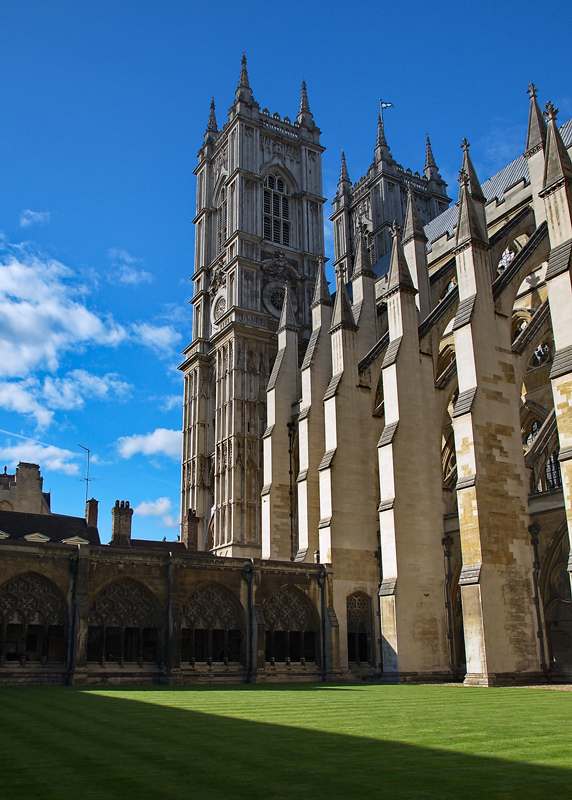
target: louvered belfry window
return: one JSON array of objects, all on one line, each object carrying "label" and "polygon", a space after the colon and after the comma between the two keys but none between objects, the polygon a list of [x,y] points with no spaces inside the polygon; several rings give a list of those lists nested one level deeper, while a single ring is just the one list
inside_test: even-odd
[{"label": "louvered belfry window", "polygon": [[227,238],[227,206],[226,191],[224,188],[221,195],[221,200],[218,212],[218,232],[217,251],[219,255],[223,252],[225,243]]},{"label": "louvered belfry window", "polygon": [[265,177],[263,195],[263,238],[277,244],[290,246],[291,237],[290,224],[290,198],[288,194],[288,188],[283,178],[275,174],[271,174]]}]

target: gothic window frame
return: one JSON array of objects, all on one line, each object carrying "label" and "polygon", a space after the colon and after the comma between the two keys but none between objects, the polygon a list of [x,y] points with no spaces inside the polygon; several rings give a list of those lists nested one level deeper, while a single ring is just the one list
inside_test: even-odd
[{"label": "gothic window frame", "polygon": [[225,249],[226,243],[228,236],[228,204],[226,187],[224,185],[220,191],[217,206],[217,228],[216,233],[217,239],[216,256],[223,254]]},{"label": "gothic window frame", "polygon": [[265,623],[265,660],[273,666],[277,663],[293,664],[298,662],[303,666],[307,663],[319,665],[320,626],[318,614],[314,604],[308,596],[295,587],[286,585],[273,594],[263,605],[263,612]]},{"label": "gothic window frame", "polygon": [[293,247],[293,229],[292,225],[293,213],[292,191],[286,178],[277,171],[270,171],[263,177],[262,198],[262,238],[266,241],[276,245]]},{"label": "gothic window frame", "polygon": [[116,662],[120,667],[127,663],[135,663],[141,667],[146,663],[159,665],[161,622],[161,614],[158,602],[153,593],[142,583],[129,577],[119,577],[111,581],[100,591],[92,602],[88,616],[88,662]]},{"label": "gothic window frame", "polygon": [[[362,664],[373,665],[372,598],[365,592],[357,590],[346,597],[347,646],[348,650],[348,663],[358,667]],[[356,656],[352,660],[351,655]]]},{"label": "gothic window frame", "polygon": [[5,659],[9,661],[39,661],[43,666],[47,663],[56,663],[65,664],[66,658],[69,621],[69,608],[63,595],[55,583],[45,576],[31,571],[12,576],[0,588],[0,651],[3,661],[6,657],[7,653],[16,643],[15,658]]},{"label": "gothic window frame", "polygon": [[240,600],[230,588],[223,584],[215,582],[207,582],[195,588],[187,598],[183,606],[181,618],[181,663],[190,665],[205,664],[210,667],[214,664],[234,665],[245,664],[246,630],[245,614]]}]

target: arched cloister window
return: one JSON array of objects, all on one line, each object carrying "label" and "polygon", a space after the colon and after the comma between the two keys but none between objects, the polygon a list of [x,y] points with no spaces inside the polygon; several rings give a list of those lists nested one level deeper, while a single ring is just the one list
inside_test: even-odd
[{"label": "arched cloister window", "polygon": [[287,184],[281,176],[273,173],[265,177],[263,195],[263,238],[272,242],[289,246],[291,241],[291,203]]},{"label": "arched cloister window", "polygon": [[197,662],[210,664],[215,663],[242,663],[244,656],[245,622],[242,607],[237,598],[224,586],[213,584],[200,587],[192,594],[184,605],[181,627],[181,661],[193,664]]},{"label": "arched cloister window", "polygon": [[357,592],[347,597],[346,601],[347,615],[347,630],[348,662],[357,664],[364,663],[371,663],[372,659],[371,632],[372,627],[371,598],[362,592]]},{"label": "arched cloister window", "polygon": [[9,661],[17,661],[64,662],[68,614],[67,606],[56,586],[44,577],[33,574],[25,574],[13,578],[0,589],[1,654]]},{"label": "arched cloister window", "polygon": [[155,598],[148,590],[138,583],[129,579],[123,579],[113,583],[98,595],[90,610],[88,618],[88,644],[87,661],[116,662],[121,666],[126,662],[139,664],[156,662],[158,657],[158,633],[160,625],[160,616],[159,607]]},{"label": "arched cloister window", "polygon": [[318,617],[315,608],[309,599],[296,590],[287,587],[279,591],[264,604],[263,610],[266,627],[266,638],[265,642],[266,660],[272,664],[276,662],[296,662],[303,663],[317,661],[317,633],[319,629]]}]

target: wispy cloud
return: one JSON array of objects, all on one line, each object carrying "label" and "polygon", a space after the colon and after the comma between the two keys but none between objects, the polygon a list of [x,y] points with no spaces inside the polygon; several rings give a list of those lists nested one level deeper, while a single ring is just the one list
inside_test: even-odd
[{"label": "wispy cloud", "polygon": [[144,322],[131,325],[135,340],[152,349],[156,354],[162,358],[168,358],[172,356],[176,347],[179,346],[182,339],[182,334],[169,324],[165,325],[155,325]]},{"label": "wispy cloud", "polygon": [[130,395],[131,385],[114,373],[108,373],[102,376],[98,376],[81,369],[70,371],[64,378],[46,377],[42,388],[42,393],[49,407],[53,409],[69,409],[83,407],[86,394],[91,398],[122,400]]},{"label": "wispy cloud", "polygon": [[167,412],[175,408],[178,408],[182,406],[182,397],[179,393],[174,395],[170,395],[163,398],[160,407],[161,410]]},{"label": "wispy cloud", "polygon": [[120,455],[124,458],[128,459],[137,454],[141,454],[149,456],[156,455],[164,455],[174,460],[179,460],[181,456],[182,442],[182,432],[162,428],[158,428],[154,431],[147,434],[140,434],[127,437],[120,437],[116,444]]},{"label": "wispy cloud", "polygon": [[135,258],[125,251],[121,249],[112,248],[108,251],[108,255],[112,262],[112,271],[109,276],[109,281],[113,283],[120,283],[133,286],[144,282],[151,283],[153,279],[152,274],[137,265],[143,263],[142,259]]},{"label": "wispy cloud", "polygon": [[50,211],[42,212],[37,212],[27,209],[21,212],[19,220],[20,227],[27,228],[34,224],[45,225],[50,221]]}]

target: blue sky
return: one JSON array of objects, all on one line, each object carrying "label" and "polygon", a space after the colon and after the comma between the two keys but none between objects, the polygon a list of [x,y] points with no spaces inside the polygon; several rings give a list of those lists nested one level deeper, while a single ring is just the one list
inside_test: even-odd
[{"label": "blue sky", "polygon": [[[463,135],[471,141],[471,154],[482,182],[522,152],[525,143],[529,81],[537,83],[542,104],[551,99],[560,109],[560,123],[572,117],[571,52],[568,40],[572,13],[566,2],[478,2],[468,7],[457,2],[293,2],[278,4],[245,1],[210,3],[157,0],[21,0],[17,3],[2,2],[0,81],[2,118],[0,158],[0,465],[12,470],[19,460],[39,462],[55,513],[84,514],[85,445],[92,452],[90,495],[99,499],[102,541],[109,540],[112,503],[123,498],[135,506],[134,537],[175,539],[178,534],[181,404],[180,350],[190,342],[190,311],[196,154],[206,128],[210,99],[214,95],[220,128],[234,97],[243,49],[247,55],[251,86],[260,106],[294,118],[298,110],[301,80],[305,77],[314,118],[322,130],[325,212],[327,218],[339,173],[340,150],[344,147],[352,181],[364,174],[373,156],[379,97],[394,104],[385,114],[387,139],[396,160],[415,171],[424,167],[425,135],[429,131],[437,163],[455,198]],[[327,256],[333,255],[327,227]]]}]

